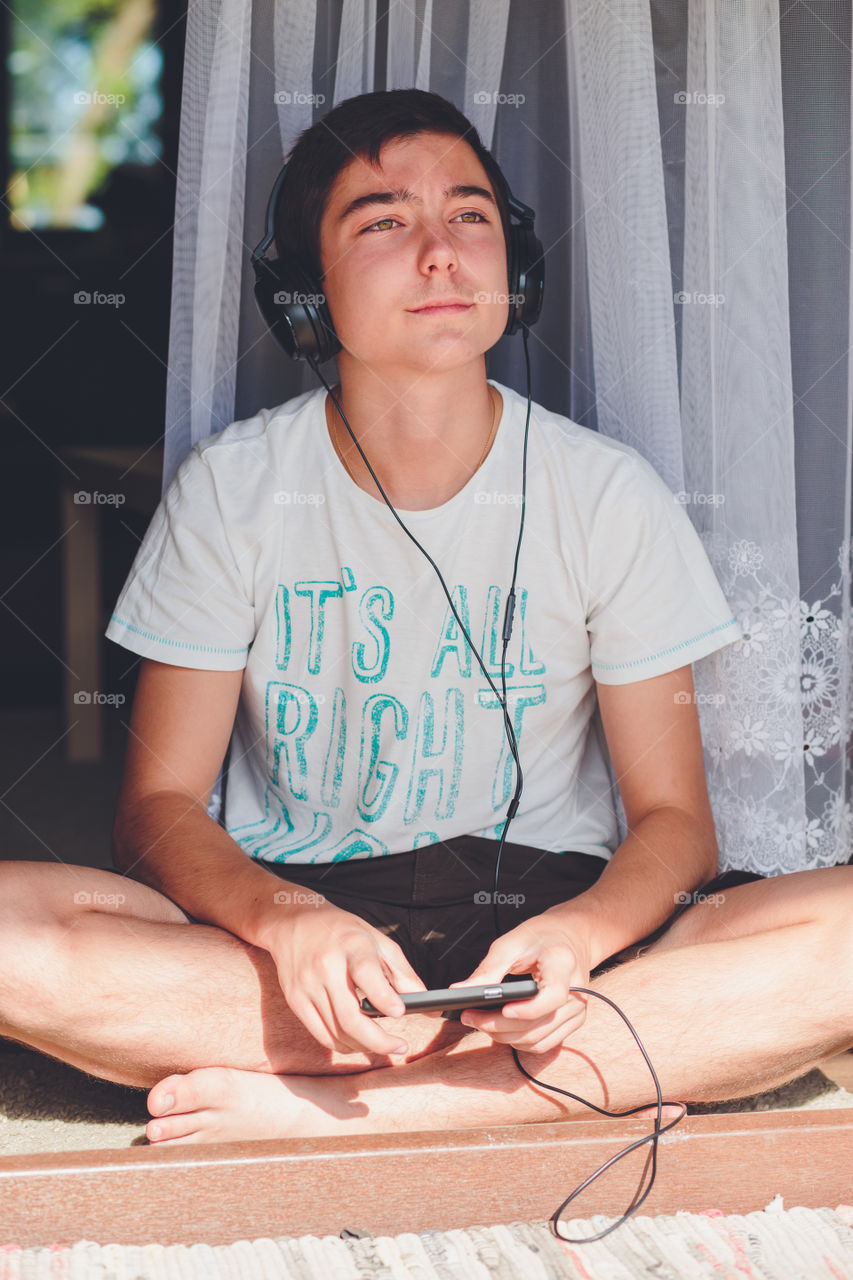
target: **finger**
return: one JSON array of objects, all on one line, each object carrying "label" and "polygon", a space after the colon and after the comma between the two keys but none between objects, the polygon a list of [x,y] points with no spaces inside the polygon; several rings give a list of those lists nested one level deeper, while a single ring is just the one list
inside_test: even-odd
[{"label": "finger", "polygon": [[576,1007],[575,999],[570,995],[569,987],[564,983],[556,983],[541,987],[539,993],[531,999],[523,1001],[513,1001],[504,1006],[501,1013],[511,1023],[535,1022],[551,1015],[570,1014]]},{"label": "finger", "polygon": [[[361,990],[366,998],[386,1017],[403,1017],[406,1011],[404,1003],[386,971],[388,966],[382,962],[382,957],[378,954],[374,953],[350,958],[348,965],[350,985]],[[359,1007],[359,1016],[369,1016],[363,1014]]]},{"label": "finger", "polygon": [[508,934],[502,936],[493,943],[483,960],[466,979],[449,984],[453,987],[475,985],[491,985],[503,982],[505,975],[529,974],[539,958],[538,942]]},{"label": "finger", "polygon": [[540,1040],[530,1044],[528,1051],[541,1056],[545,1054],[564,1047],[585,1020],[583,1015],[578,1019],[558,1028],[549,1035]]},{"label": "finger", "polygon": [[[575,1020],[578,1015],[578,1006],[572,999],[559,998],[559,994],[552,989],[524,1002],[513,1002],[500,1010],[468,1010],[463,1015],[463,1021],[494,1037],[500,1035],[514,1043],[521,1038],[552,1030]],[[585,1014],[585,1005],[581,1005],[580,1010]]]},{"label": "finger", "polygon": [[540,1041],[529,1044],[516,1044],[512,1045],[520,1052],[531,1053],[540,1058],[562,1047],[568,1033],[562,1030]]},{"label": "finger", "polygon": [[342,1037],[362,1050],[387,1055],[406,1053],[408,1046],[403,1038],[384,1029],[375,1017],[362,1011],[356,989],[363,991],[366,998],[387,1017],[399,1017],[405,1015],[405,1006],[396,991],[390,985],[382,970],[378,957],[374,954],[350,962],[347,978],[341,989],[335,987],[335,998],[331,1005]]},{"label": "finger", "polygon": [[379,950],[390,980],[396,990],[406,992],[423,991],[427,989],[423,981],[414,970],[399,945],[394,943],[387,939],[383,939],[385,945],[380,945]]},{"label": "finger", "polygon": [[503,1006],[502,1013],[511,1020],[534,1021],[555,1010],[570,1008],[579,1004],[585,1005],[587,997],[574,995],[571,984],[578,981],[585,982],[587,977],[577,972],[574,954],[569,949],[559,946],[545,949],[534,963],[539,989],[537,995],[528,1000],[510,1002]]},{"label": "finger", "polygon": [[336,1041],[335,1037],[330,1033],[314,1004],[306,997],[294,994],[290,997],[285,992],[285,997],[291,1011],[299,1020],[306,1029],[321,1046],[331,1051],[346,1052]]},{"label": "finger", "polygon": [[542,1018],[530,1027],[521,1025],[516,1021],[507,1020],[497,1013],[491,1013],[470,1022],[467,1015],[463,1015],[463,1020],[466,1025],[475,1025],[477,1029],[497,1040],[505,1042],[515,1042],[524,1038],[528,1038],[543,1030],[550,1031],[556,1024],[556,1014],[552,1013],[549,1017]]},{"label": "finger", "polygon": [[[358,1037],[351,1034],[343,1026],[328,988],[320,987],[315,991],[301,994],[294,1002],[297,1007],[292,1009],[306,1027],[325,1048],[345,1055],[370,1051],[387,1054],[388,1049],[380,1048],[370,1049],[361,1043]],[[340,985],[346,990],[347,981],[345,971],[340,980]]]},{"label": "finger", "polygon": [[536,996],[524,1001],[512,1001],[498,1010],[483,1010],[471,1009],[463,1012],[462,1019],[465,1025],[473,1026],[490,1034],[495,1031],[514,1032],[519,1025],[529,1023],[538,1024],[549,1018],[556,1017],[566,1008],[568,998],[553,986],[551,989],[543,989]]},{"label": "finger", "polygon": [[398,1055],[407,1051],[407,1044],[398,1036],[389,1034],[370,1017],[361,1012],[358,999],[352,992],[349,997],[336,994],[334,1002],[329,991],[323,991],[317,998],[317,1008],[321,1019],[338,1052],[346,1054],[361,1053],[371,1053],[386,1056]]},{"label": "finger", "polygon": [[486,955],[467,978],[453,982],[449,985],[454,988],[463,986],[494,985],[502,982],[505,974],[513,972],[519,973],[526,970],[512,967],[515,962],[519,948],[517,943],[507,942],[505,936],[496,940],[489,949]]},{"label": "finger", "polygon": [[503,1031],[487,1032],[495,1043],[510,1045],[518,1049],[541,1053],[560,1045],[579,1029],[585,1019],[585,1010],[578,1015],[567,1019],[563,1018],[546,1022],[529,1030]]},{"label": "finger", "polygon": [[[492,958],[490,953],[486,958],[467,978],[449,984],[451,988],[486,985],[495,985],[502,982],[505,974],[513,971],[506,964]],[[515,970],[515,972],[522,972],[522,970]]]},{"label": "finger", "polygon": [[315,1005],[327,1031],[333,1040],[337,1051],[346,1054],[364,1052],[363,1047],[349,1035],[342,1025],[329,991],[325,989],[320,991],[315,999]]},{"label": "finger", "polygon": [[357,1001],[353,1000],[352,1006],[339,1011],[342,1034],[363,1051],[389,1056],[399,1055],[408,1051],[407,1042],[398,1035],[390,1033],[384,1029],[376,1018],[362,1012]]},{"label": "finger", "polygon": [[535,1022],[558,1012],[566,1006],[568,999],[568,988],[562,985],[554,984],[550,986],[543,986],[535,996],[522,1000],[513,1000],[501,1007],[500,1016],[508,1019],[510,1023],[523,1022]]}]

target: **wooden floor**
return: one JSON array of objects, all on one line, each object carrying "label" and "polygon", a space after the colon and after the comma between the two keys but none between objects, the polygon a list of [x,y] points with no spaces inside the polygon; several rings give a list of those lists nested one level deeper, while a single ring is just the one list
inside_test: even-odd
[{"label": "wooden floor", "polygon": [[[3,1238],[25,1247],[87,1240],[120,1244],[224,1244],[263,1237],[339,1234],[345,1227],[380,1235],[547,1219],[574,1187],[623,1147],[650,1132],[648,1122],[636,1119],[486,1127],[454,1131],[214,1144],[172,1148],[74,1152],[0,1158],[0,1197]],[[785,1205],[832,1208],[850,1200],[850,1153],[853,1148],[853,1109],[835,1109],[689,1116],[661,1141],[657,1181],[642,1213],[706,1212],[745,1213],[761,1209],[781,1194]],[[616,1164],[573,1209],[573,1216],[622,1213],[636,1190],[647,1147]]]}]

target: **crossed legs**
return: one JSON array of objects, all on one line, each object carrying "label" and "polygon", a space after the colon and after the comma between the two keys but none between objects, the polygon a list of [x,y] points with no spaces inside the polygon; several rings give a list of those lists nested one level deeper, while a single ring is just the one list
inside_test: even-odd
[{"label": "crossed legs", "polygon": [[[0,973],[0,1032],[106,1079],[150,1088],[148,1137],[155,1142],[197,1142],[238,1138],[431,1129],[551,1120],[585,1114],[580,1105],[536,1087],[519,1074],[508,1049],[478,1032],[432,1018],[404,1018],[396,1026],[410,1046],[403,1060],[328,1053],[313,1040],[284,1005],[269,955],[214,927],[189,924],[180,909],[155,891],[106,872],[31,864],[3,864],[5,958]],[[853,901],[853,867],[838,867],[748,884],[726,892],[723,903],[693,906],[646,952],[599,975],[590,985],[617,1002],[635,1026],[658,1072],[665,1098],[714,1102],[791,1081],[827,1056],[853,1046],[853,941],[849,923]],[[615,1111],[652,1101],[653,1091],[647,1069],[624,1024],[604,1003],[590,998],[585,1023],[564,1048],[547,1056],[523,1055],[531,1073]],[[125,893],[125,903],[97,905],[96,893]],[[93,894],[89,904],[72,902],[80,890]]]},{"label": "crossed legs", "polygon": [[[323,1074],[363,1071],[392,1061],[369,1053],[344,1055],[325,1050],[285,1005],[270,955],[220,928],[194,923],[174,902],[150,887],[111,872],[70,865],[0,861],[0,1035],[19,1041],[98,1077],[147,1089],[167,1074],[215,1064],[254,1071]],[[445,1025],[423,1016],[395,1021],[414,1057],[447,1038]]]}]

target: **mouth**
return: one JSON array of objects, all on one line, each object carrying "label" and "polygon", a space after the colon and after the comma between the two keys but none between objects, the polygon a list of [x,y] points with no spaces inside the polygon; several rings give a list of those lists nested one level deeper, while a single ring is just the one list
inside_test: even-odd
[{"label": "mouth", "polygon": [[473,304],[455,302],[443,303],[430,304],[414,310],[410,313],[420,315],[446,315],[465,312],[471,308]]}]

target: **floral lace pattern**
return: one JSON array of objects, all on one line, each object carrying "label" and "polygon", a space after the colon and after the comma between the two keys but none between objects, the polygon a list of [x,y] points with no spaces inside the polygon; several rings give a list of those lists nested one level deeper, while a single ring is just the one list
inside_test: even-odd
[{"label": "floral lace pattern", "polygon": [[[850,700],[851,628],[849,622],[850,546],[843,546],[838,559],[839,576],[818,600],[799,600],[785,588],[783,574],[776,572],[767,549],[745,539],[719,546],[710,535],[704,543],[723,589],[742,627],[743,638],[699,663],[694,668],[709,790],[719,838],[721,871],[736,867],[769,876],[848,861],[852,831],[847,747],[853,728]],[[781,552],[774,559],[779,566],[787,561]]]}]

